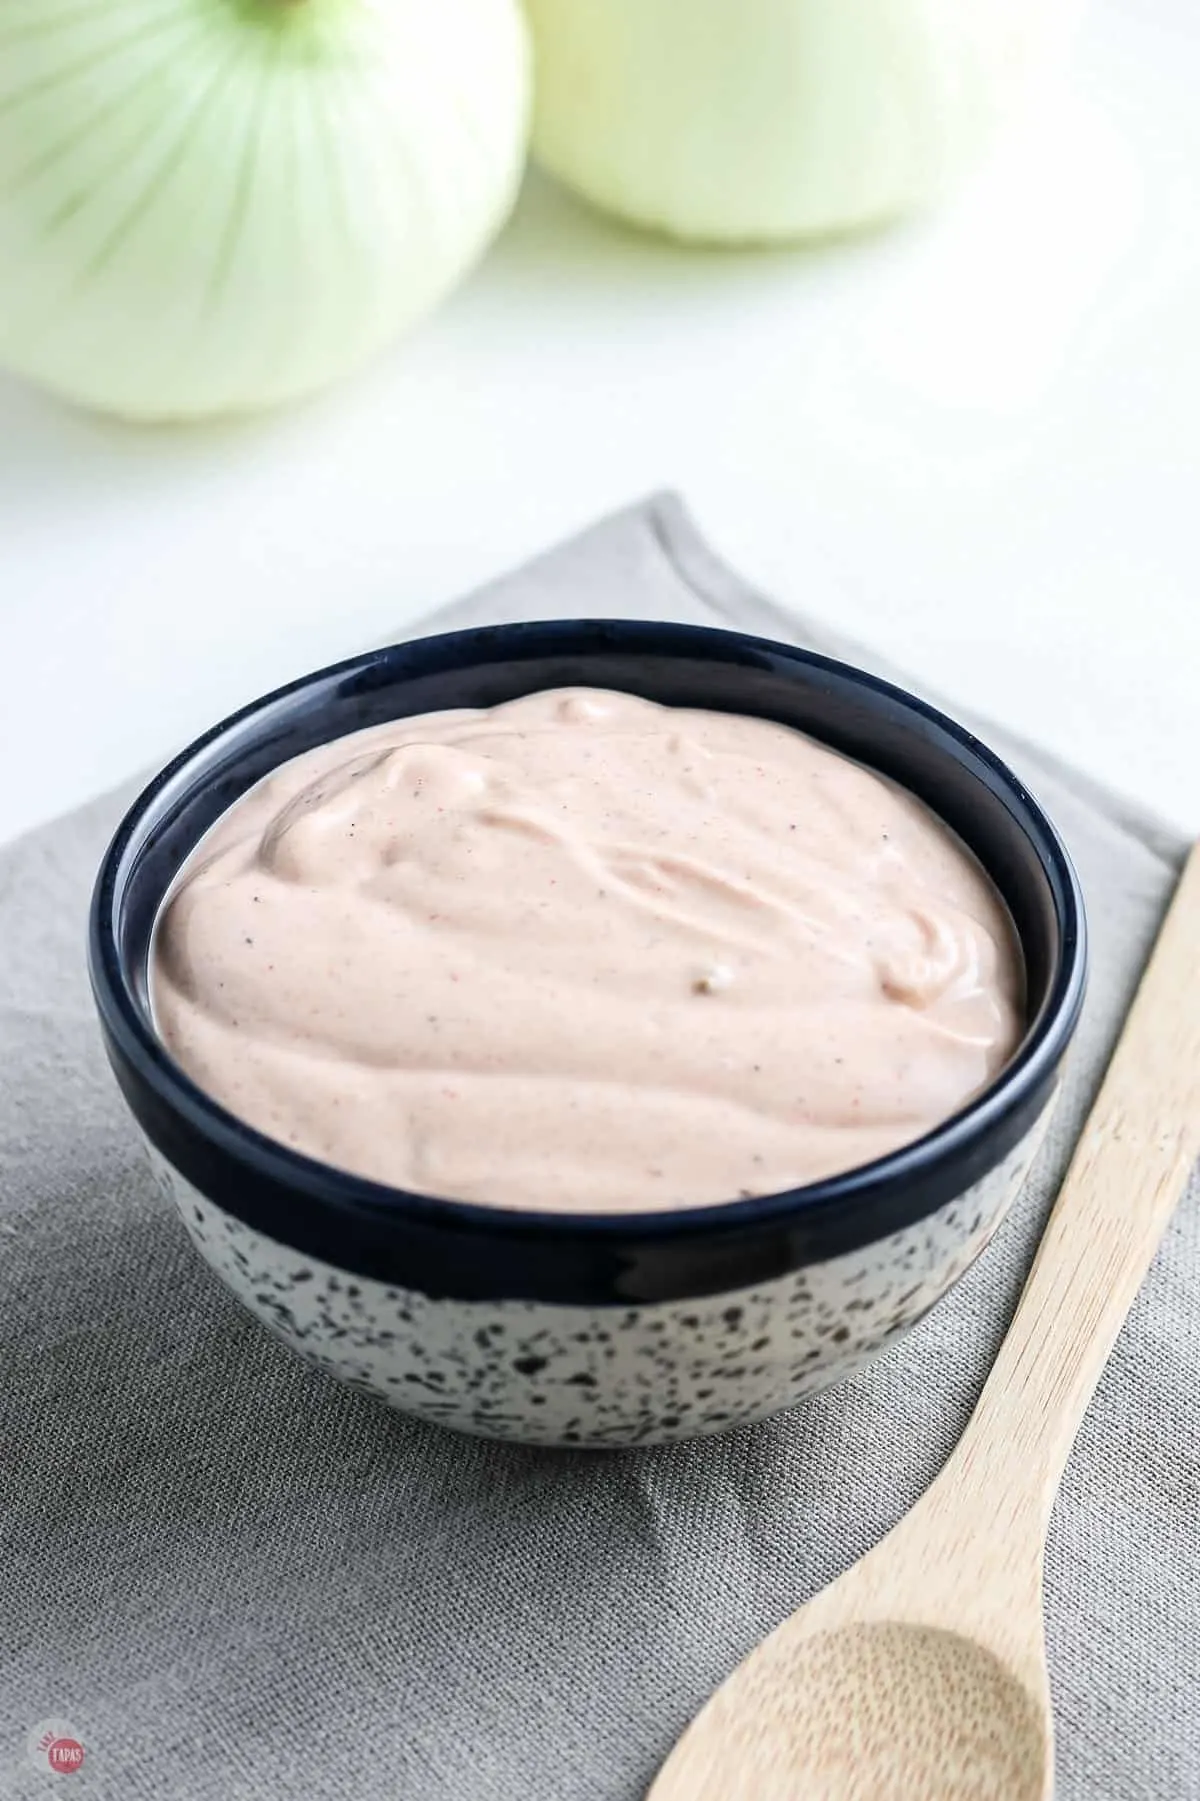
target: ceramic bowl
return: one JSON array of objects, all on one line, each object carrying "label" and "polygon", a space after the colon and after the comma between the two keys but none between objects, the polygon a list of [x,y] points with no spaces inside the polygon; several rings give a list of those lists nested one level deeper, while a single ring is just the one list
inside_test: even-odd
[{"label": "ceramic bowl", "polygon": [[[847,1376],[920,1320],[982,1251],[1018,1191],[1052,1109],[1086,981],[1084,919],[1076,877],[1054,828],[1014,774],[971,734],[911,695],[844,664],[759,638],[668,623],[569,621],[492,627],[406,642],[313,674],[247,707],[199,739],[148,786],[124,819],[99,870],[90,919],[90,970],[108,1055],[160,1181],[200,1252],[234,1293],[273,1332],[332,1375],[428,1420],[477,1434],[544,1444],[619,1446],[709,1434],[771,1413]],[[247,1127],[206,1096],[172,1061],[155,1034],[146,987],[153,924],[178,871],[204,832],[231,803],[281,762],[332,738],[405,715],[452,707],[487,706],[539,689],[581,684],[627,691],[659,702],[757,715],[797,727],[900,782],[930,805],[976,853],[1010,908],[1025,958],[1028,999],[1025,1038],[997,1081],[959,1113],[916,1142],[865,1167],[789,1192],[682,1210],[611,1216],[509,1211],[394,1190],[311,1160]]]}]

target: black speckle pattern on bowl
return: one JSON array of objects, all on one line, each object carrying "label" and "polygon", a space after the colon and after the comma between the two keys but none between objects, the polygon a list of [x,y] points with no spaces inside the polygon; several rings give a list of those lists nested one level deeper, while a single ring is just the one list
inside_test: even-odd
[{"label": "black speckle pattern on bowl", "polygon": [[235,1295],[286,1343],[333,1376],[425,1419],[472,1434],[544,1445],[611,1447],[656,1443],[715,1433],[768,1415],[845,1378],[914,1325],[978,1256],[1016,1196],[1045,1129],[1053,1102],[1009,1155],[965,1193],[912,1226],[855,1251],[751,1287],[699,1298],[634,1306],[565,1306],[525,1300],[471,1301],[429,1297],[303,1256],[252,1228],[204,1197],[150,1146],[154,1171],[202,1254]]}]

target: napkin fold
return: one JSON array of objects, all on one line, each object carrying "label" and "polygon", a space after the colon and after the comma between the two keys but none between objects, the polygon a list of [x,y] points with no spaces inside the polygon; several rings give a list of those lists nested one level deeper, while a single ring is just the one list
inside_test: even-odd
[{"label": "napkin fold", "polygon": [[[1062,1104],[1024,1195],[983,1257],[917,1330],[860,1376],[792,1412],[717,1440],[631,1453],[533,1452],[449,1436],[331,1383],[269,1337],[224,1293],[151,1183],[101,1051],[84,972],[84,916],[94,869],[131,789],[104,798],[0,851],[0,1796],[44,1796],[49,1778],[26,1739],[46,1722],[66,1722],[85,1752],[69,1793],[105,1801],[261,1801],[272,1795],[327,1801],[636,1801],[689,1716],[760,1637],[874,1543],[925,1490],[960,1433],[1004,1331],[1055,1191],[1180,869],[1179,836],[1028,745],[983,727],[1059,823],[1080,871],[1092,925],[1093,981]],[[1200,1217],[1194,1180],[1101,1381],[1064,1482],[1047,1549],[1047,1626],[1057,1720],[1059,1801],[1196,1801],[1200,1796]],[[424,630],[542,615],[674,617],[747,629],[880,667],[877,659],[753,592],[708,550],[678,500],[662,494],[615,516],[427,621]]]}]

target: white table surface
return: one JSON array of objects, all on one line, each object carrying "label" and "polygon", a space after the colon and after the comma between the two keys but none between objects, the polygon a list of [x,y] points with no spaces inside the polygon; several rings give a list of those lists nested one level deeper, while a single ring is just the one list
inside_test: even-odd
[{"label": "white table surface", "polygon": [[680,488],[718,549],[785,603],[822,611],[951,694],[1039,738],[1183,825],[1200,826],[1200,21],[1193,0],[1095,0],[1069,94],[1013,135],[995,164],[933,222],[822,253],[690,254],[606,224],[536,177],[489,262],[438,318],[378,366],[313,404],[263,422],[190,432],[136,432],[70,413],[14,383],[0,386],[0,839],[22,830],[158,759],[236,704],[296,673],[362,646],[623,501],[661,484]]}]

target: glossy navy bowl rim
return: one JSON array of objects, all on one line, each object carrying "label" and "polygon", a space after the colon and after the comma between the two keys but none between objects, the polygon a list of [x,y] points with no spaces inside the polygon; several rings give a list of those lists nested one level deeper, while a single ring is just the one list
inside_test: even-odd
[{"label": "glossy navy bowl rim", "polygon": [[[159,1101],[223,1153],[282,1187],[297,1187],[317,1203],[385,1225],[389,1216],[516,1241],[554,1236],[599,1246],[614,1240],[669,1240],[809,1218],[814,1227],[829,1210],[902,1184],[990,1134],[1040,1085],[1049,1085],[1077,1024],[1086,982],[1086,922],[1079,881],[1058,830],[1015,773],[973,733],[916,695],[852,664],[762,636],[675,621],[589,619],[502,623],[404,640],[313,670],[247,703],[188,744],[141,791],[123,817],[99,867],[88,916],[88,964],[98,1013],[114,1044]],[[639,638],[661,652],[664,632],[674,638],[680,651],[721,641],[741,653],[765,652],[829,672],[890,700],[936,726],[986,767],[1035,824],[1042,840],[1033,847],[1053,878],[1058,944],[1046,995],[1017,1052],[987,1088],[932,1131],[886,1155],[815,1183],[759,1196],[681,1208],[597,1213],[514,1208],[427,1195],[373,1181],[300,1153],[251,1127],[211,1098],[176,1064],[146,1020],[129,981],[113,927],[113,901],[126,857],[136,843],[143,818],[164,789],[215,742],[258,714],[331,679],[366,671],[389,656],[421,646],[497,649],[514,633],[526,641],[580,626],[618,633],[635,648]],[[933,1199],[927,1209],[908,1212],[908,1223],[917,1223],[942,1204]]]}]

